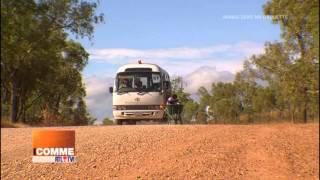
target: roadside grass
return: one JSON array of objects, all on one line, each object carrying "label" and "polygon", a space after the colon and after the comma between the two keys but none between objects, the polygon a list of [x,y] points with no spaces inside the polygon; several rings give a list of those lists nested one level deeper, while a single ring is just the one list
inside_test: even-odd
[{"label": "roadside grass", "polygon": [[1,119],[1,128],[17,128],[30,127],[29,125],[25,124],[18,122],[20,123],[13,123],[9,120],[10,119],[5,118]]}]

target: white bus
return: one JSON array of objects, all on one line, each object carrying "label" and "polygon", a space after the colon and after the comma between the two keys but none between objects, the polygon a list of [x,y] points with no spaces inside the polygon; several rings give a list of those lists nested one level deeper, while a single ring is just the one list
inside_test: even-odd
[{"label": "white bus", "polygon": [[136,124],[136,122],[141,120],[148,121],[166,121],[165,116],[164,109],[167,98],[170,96],[171,90],[170,78],[168,73],[163,69],[157,65],[153,64],[142,63],[140,60],[137,64],[127,64],[120,67],[117,72],[113,87],[110,87],[109,91],[113,96],[113,115],[115,120],[118,125],[127,124]]}]

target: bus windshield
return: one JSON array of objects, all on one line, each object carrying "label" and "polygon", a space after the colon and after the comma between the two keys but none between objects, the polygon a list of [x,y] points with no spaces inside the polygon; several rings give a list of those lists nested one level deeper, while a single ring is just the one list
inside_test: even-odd
[{"label": "bus windshield", "polygon": [[116,86],[117,92],[160,92],[161,90],[161,82],[160,73],[150,72],[122,72],[117,75],[116,82]]}]

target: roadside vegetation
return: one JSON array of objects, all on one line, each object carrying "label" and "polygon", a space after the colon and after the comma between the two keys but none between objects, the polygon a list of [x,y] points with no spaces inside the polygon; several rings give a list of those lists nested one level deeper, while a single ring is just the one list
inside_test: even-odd
[{"label": "roadside vegetation", "polygon": [[[274,16],[273,23],[280,25],[282,31],[281,36],[281,41],[275,42],[266,42],[264,53],[250,57],[244,63],[242,71],[237,73],[232,83],[213,83],[210,90],[202,87],[197,91],[200,98],[199,102],[192,100],[189,95],[183,91],[183,80],[180,76],[172,81],[174,90],[178,97],[185,104],[183,117],[186,122],[193,120],[189,123],[248,123],[271,122],[287,121],[296,122],[309,122],[319,121],[319,6],[318,1],[309,0],[305,1],[291,0],[273,0],[268,2],[263,6],[264,14]],[[281,18],[275,18],[279,15],[285,15]]]},{"label": "roadside vegetation", "polygon": [[107,117],[103,119],[102,124],[103,125],[115,125],[114,121],[110,119]]},{"label": "roadside vegetation", "polygon": [[3,0],[1,3],[1,113],[1,123],[10,122],[5,119],[10,119],[11,124],[21,123],[33,125],[82,125],[93,124],[94,120],[89,114],[84,99],[86,94],[81,74],[82,71],[87,64],[89,55],[79,43],[70,39],[69,34],[82,38],[86,37],[90,39],[93,33],[95,24],[103,22],[103,15],[96,15],[97,2],[91,1],[81,1],[75,0],[57,1],[45,0],[41,1],[27,0]]},{"label": "roadside vegetation", "polygon": [[27,124],[21,123],[22,122],[12,123],[10,119],[4,118],[2,118],[1,121],[1,128],[18,128],[27,127],[31,127]]}]

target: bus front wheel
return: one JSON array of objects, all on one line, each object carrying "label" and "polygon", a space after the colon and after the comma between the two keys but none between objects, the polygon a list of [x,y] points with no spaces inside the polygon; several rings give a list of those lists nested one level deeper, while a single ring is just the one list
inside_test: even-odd
[{"label": "bus front wheel", "polygon": [[118,125],[122,125],[122,120],[118,119],[116,119],[116,124]]}]

